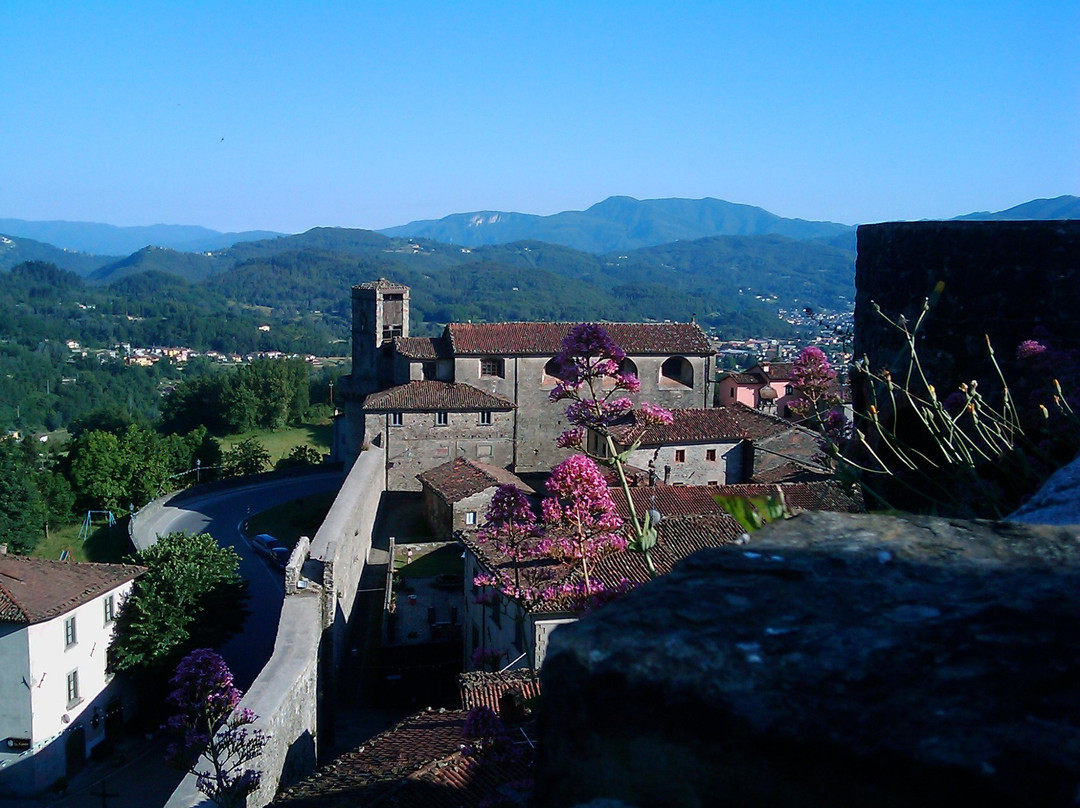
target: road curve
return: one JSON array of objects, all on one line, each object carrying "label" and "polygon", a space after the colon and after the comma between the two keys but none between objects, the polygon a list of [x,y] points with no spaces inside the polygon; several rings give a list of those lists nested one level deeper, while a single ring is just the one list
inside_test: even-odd
[{"label": "road curve", "polygon": [[151,508],[135,522],[133,539],[138,547],[149,546],[157,536],[176,531],[207,532],[222,546],[232,546],[240,557],[240,573],[249,583],[249,613],[242,632],[225,645],[221,650],[240,688],[247,690],[272,654],[284,594],[282,574],[270,566],[266,560],[255,554],[239,527],[252,515],[285,502],[340,488],[345,474],[338,472],[269,479],[248,485],[211,491],[203,495],[187,492],[183,498],[156,509]]}]

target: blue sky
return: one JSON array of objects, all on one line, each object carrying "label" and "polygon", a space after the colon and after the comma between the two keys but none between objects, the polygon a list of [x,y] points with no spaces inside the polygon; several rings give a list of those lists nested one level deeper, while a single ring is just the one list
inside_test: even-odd
[{"label": "blue sky", "polygon": [[0,218],[92,220],[119,225],[199,224],[219,230],[269,229],[295,233],[319,225],[376,228],[487,208],[543,214],[584,208],[615,193],[644,198],[709,196],[763,207],[779,215],[850,223],[954,216],[977,210],[998,210],[1035,198],[1080,192],[1080,2],[783,3],[779,2],[480,2],[160,3],[5,0],[0,11]]}]

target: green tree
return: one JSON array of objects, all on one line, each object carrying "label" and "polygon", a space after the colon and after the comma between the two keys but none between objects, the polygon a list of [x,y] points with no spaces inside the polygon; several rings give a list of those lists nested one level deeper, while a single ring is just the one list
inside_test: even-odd
[{"label": "green tree", "polygon": [[147,572],[137,578],[130,596],[124,601],[118,616],[116,633],[109,650],[109,671],[133,670],[154,675],[170,668],[187,652],[196,647],[218,647],[241,629],[247,612],[245,605],[247,584],[238,573],[239,557],[233,549],[220,547],[211,535],[175,532],[158,538],[154,545],[136,554],[130,561],[147,567]]},{"label": "green tree", "polygon": [[261,473],[270,466],[270,455],[263,444],[256,437],[250,437],[243,440],[224,453],[223,462],[227,476],[243,476]]},{"label": "green tree", "polygon": [[323,454],[317,449],[308,445],[297,445],[291,450],[287,457],[282,458],[275,464],[275,468],[280,470],[284,469],[318,465],[323,462]]},{"label": "green tree", "polygon": [[31,552],[36,545],[41,534],[42,522],[41,518],[42,508],[41,497],[31,478],[32,469],[27,467],[21,447],[16,441],[9,439],[0,439],[0,543],[6,543],[12,552],[23,554]]}]

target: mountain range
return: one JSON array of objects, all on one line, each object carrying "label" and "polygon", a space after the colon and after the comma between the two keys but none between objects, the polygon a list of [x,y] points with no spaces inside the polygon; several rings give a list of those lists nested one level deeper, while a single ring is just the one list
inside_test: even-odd
[{"label": "mountain range", "polygon": [[[420,238],[467,247],[531,240],[559,244],[587,252],[605,253],[720,235],[778,235],[801,240],[815,239],[835,246],[854,249],[854,226],[780,217],[761,208],[712,198],[638,200],[624,196],[613,196],[582,211],[566,211],[548,216],[498,211],[481,211],[453,214],[437,220],[421,220],[377,231],[383,235],[400,238]],[[81,222],[0,219],[0,233],[10,238],[30,239],[68,252],[104,256],[127,256],[149,245],[184,252],[215,252],[243,242],[270,240],[285,235],[267,230],[223,233],[197,226],[165,225],[127,227]],[[956,217],[961,220],[1080,219],[1080,196],[1062,196],[1052,199],[1036,199],[999,212],[976,212]],[[13,265],[0,255],[0,268]],[[84,275],[84,270],[69,265],[72,270]],[[99,260],[98,267],[111,261]],[[80,261],[69,257],[68,264]]]}]

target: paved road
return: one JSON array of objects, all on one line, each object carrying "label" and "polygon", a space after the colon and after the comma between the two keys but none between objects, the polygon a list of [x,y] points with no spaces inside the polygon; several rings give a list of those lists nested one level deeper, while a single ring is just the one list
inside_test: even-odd
[{"label": "paved road", "polygon": [[232,546],[241,557],[239,572],[249,583],[249,615],[242,631],[221,649],[239,687],[246,691],[271,656],[284,595],[283,576],[262,557],[255,553],[241,531],[242,524],[250,516],[284,502],[339,488],[343,479],[341,472],[285,478],[239,488],[225,489],[197,497],[186,498],[176,506],[166,506],[144,522],[136,522],[140,538],[180,531],[210,533],[221,546]]},{"label": "paved road", "polygon": [[[245,518],[281,503],[339,488],[344,477],[340,472],[279,479],[185,498],[178,506],[167,506],[137,526],[141,539],[178,530],[210,533],[222,546],[233,546],[241,557],[240,572],[249,582],[250,612],[242,632],[221,650],[240,688],[246,690],[271,656],[284,594],[283,575],[254,553],[240,529]],[[108,762],[90,765],[72,782],[67,796],[59,798],[51,794],[38,798],[0,798],[0,808],[95,808],[104,804],[111,808],[155,808],[164,805],[183,775],[164,762],[165,739],[160,737],[150,740],[124,738],[117,754]],[[105,800],[99,795],[104,781],[106,793]]]}]

